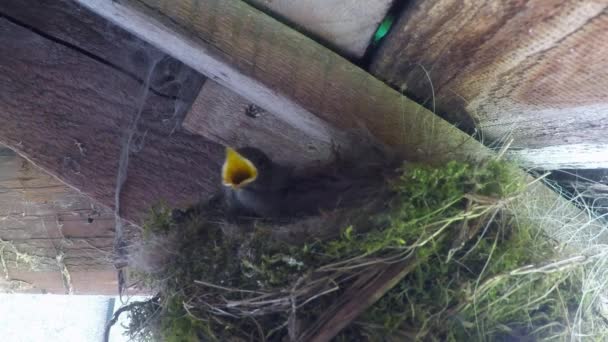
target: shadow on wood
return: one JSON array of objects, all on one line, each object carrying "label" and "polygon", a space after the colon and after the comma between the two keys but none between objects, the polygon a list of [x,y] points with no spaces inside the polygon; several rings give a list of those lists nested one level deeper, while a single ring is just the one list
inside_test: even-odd
[{"label": "shadow on wood", "polygon": [[80,194],[4,147],[0,147],[0,256],[2,260],[2,280],[0,280],[0,291],[37,293],[116,294],[116,274],[112,261],[112,246],[114,235],[114,215],[110,210],[89,200],[85,195]]},{"label": "shadow on wood", "polygon": [[510,2],[445,0],[417,1],[410,2],[375,56],[371,72],[407,94],[425,103],[428,108],[436,106],[438,112],[455,124],[468,123],[472,117],[490,143],[511,134],[514,138],[512,155],[522,159],[527,165],[547,169],[608,167],[608,91],[608,41],[605,36],[608,29],[608,4],[604,1],[546,1]]}]

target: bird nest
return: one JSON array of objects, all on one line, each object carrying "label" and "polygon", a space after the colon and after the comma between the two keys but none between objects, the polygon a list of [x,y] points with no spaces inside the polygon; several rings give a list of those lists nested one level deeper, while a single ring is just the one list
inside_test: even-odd
[{"label": "bird nest", "polygon": [[128,311],[130,318],[128,332],[133,340],[192,341],[274,341],[373,340],[408,339],[450,341],[475,340],[568,339],[576,334],[597,333],[597,327],[604,324],[600,315],[594,314],[594,297],[583,291],[582,277],[593,264],[594,256],[572,254],[510,211],[511,204],[526,186],[518,171],[500,160],[492,160],[480,165],[452,162],[440,167],[408,164],[388,182],[381,198],[370,198],[368,206],[325,213],[318,217],[285,222],[258,220],[231,222],[210,201],[187,217],[176,220],[170,209],[162,206],[153,209],[144,229],[143,242],[132,251],[132,267],[129,276],[136,286],[153,294],[150,300],[128,304],[116,314]]}]

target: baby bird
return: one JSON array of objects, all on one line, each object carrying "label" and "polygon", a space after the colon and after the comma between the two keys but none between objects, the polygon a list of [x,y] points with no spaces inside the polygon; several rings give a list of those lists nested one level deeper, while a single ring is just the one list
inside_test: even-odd
[{"label": "baby bird", "polygon": [[225,160],[222,169],[222,180],[224,187],[224,194],[229,215],[267,217],[277,217],[281,215],[285,195],[292,169],[274,163],[264,152],[252,147],[247,147],[237,150],[227,147]]},{"label": "baby bird", "polygon": [[350,165],[333,165],[315,173],[296,176],[291,169],[273,162],[264,152],[252,147],[237,149],[227,148],[225,160],[222,169],[225,202],[230,216],[252,216],[265,218],[292,217],[317,215],[322,211],[329,211],[340,208],[367,204],[379,196],[386,188],[381,168],[354,167]]}]

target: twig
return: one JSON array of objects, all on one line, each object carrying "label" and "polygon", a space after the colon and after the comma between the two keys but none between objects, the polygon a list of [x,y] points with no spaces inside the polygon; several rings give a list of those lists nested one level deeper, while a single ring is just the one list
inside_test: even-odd
[{"label": "twig", "polygon": [[417,266],[418,262],[413,259],[408,259],[400,263],[388,265],[376,271],[372,270],[367,274],[355,281],[336,303],[331,307],[312,325],[299,336],[298,341],[315,342],[329,341],[347,326],[363,312],[377,301]]},{"label": "twig", "polygon": [[200,280],[195,280],[194,283],[205,286],[231,292],[237,292],[248,293],[265,295],[269,295],[270,294],[266,292],[256,291],[247,290],[235,288],[221,286],[210,283]]},{"label": "twig", "polygon": [[120,308],[113,314],[112,318],[106,325],[104,332],[104,337],[103,341],[108,342],[110,334],[111,327],[115,325],[119,318],[122,313],[132,310],[135,307],[147,304],[156,301],[160,297],[156,296],[144,302],[135,302],[124,306]]}]

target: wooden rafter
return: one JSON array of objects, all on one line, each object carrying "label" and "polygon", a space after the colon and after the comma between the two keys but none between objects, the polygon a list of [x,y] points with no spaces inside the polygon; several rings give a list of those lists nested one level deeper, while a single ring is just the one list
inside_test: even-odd
[{"label": "wooden rafter", "polygon": [[608,91],[608,38],[608,2],[595,0],[531,1],[506,1],[415,0],[408,1],[405,9],[375,56],[371,69],[372,73],[392,85],[406,89],[408,94],[431,105],[431,99],[436,102],[437,111],[454,123],[464,123],[474,118],[477,128],[482,131],[487,141],[496,141],[510,135],[514,140],[509,153],[527,166],[544,169],[585,168],[608,168]]},{"label": "wooden rafter", "polygon": [[[328,136],[339,137],[339,129],[355,128],[362,124],[376,137],[396,150],[405,159],[418,161],[439,162],[456,159],[463,160],[479,159],[491,156],[491,152],[481,144],[348,61],[241,1],[233,0],[216,1],[202,0],[195,2],[184,0],[77,0],[82,4],[161,49],[258,105],[276,114],[305,132],[318,137]],[[533,207],[537,214],[528,215],[538,226],[574,245],[587,244],[590,237],[600,242],[607,238],[600,224],[588,223],[585,214],[537,181],[520,200],[517,210],[526,211]],[[588,233],[574,236],[563,233],[563,222],[549,222],[543,218],[556,210],[584,226]]]},{"label": "wooden rafter", "polygon": [[[168,53],[195,69],[265,109],[278,115],[306,133],[318,137],[331,137],[339,141],[339,132],[335,130],[328,132],[327,122],[339,129],[357,128],[363,125],[387,144],[398,147],[404,157],[413,160],[445,160],[474,155],[489,155],[487,151],[472,139],[356,66],[307,37],[293,30],[241,1],[130,1],[79,0],[80,3]],[[450,139],[437,138],[450,135]]]}]

